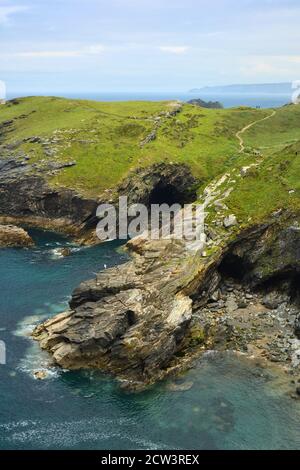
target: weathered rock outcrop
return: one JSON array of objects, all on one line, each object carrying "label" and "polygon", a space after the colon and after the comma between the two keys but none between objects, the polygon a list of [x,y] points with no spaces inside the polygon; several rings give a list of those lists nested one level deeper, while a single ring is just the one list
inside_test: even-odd
[{"label": "weathered rock outcrop", "polygon": [[162,163],[139,169],[131,173],[122,181],[113,194],[109,191],[102,194],[97,198],[87,198],[70,189],[64,188],[52,188],[47,181],[47,175],[58,170],[50,159],[44,168],[39,168],[29,162],[27,156],[21,152],[13,156],[9,156],[11,152],[6,145],[5,149],[0,147],[0,221],[7,223],[27,223],[48,228],[53,228],[72,233],[81,238],[83,242],[88,241],[92,243],[99,242],[94,233],[90,235],[89,231],[94,229],[98,221],[96,217],[96,210],[100,202],[113,201],[117,204],[119,195],[127,195],[129,204],[140,202],[148,206],[152,203],[187,203],[195,200],[197,183],[188,166],[183,164],[176,164]]},{"label": "weathered rock outcrop", "polygon": [[97,204],[96,201],[84,198],[71,190],[59,188],[58,190],[49,187],[43,174],[35,169],[22,156],[19,158],[0,158],[0,217],[13,216],[16,220],[28,219],[33,221],[37,218],[40,225],[43,225],[43,219],[46,224],[52,221],[59,227],[66,228],[69,226],[80,227],[96,208]]},{"label": "weathered rock outcrop", "polygon": [[154,381],[163,376],[166,368],[180,347],[192,317],[192,301],[182,290],[194,276],[195,265],[192,256],[185,251],[184,244],[178,241],[149,241],[142,239],[137,239],[130,242],[128,246],[133,256],[132,261],[118,267],[99,273],[95,280],[84,282],[74,291],[70,305],[71,310],[37,327],[34,333],[34,338],[40,341],[41,347],[51,352],[56,363],[63,367],[73,369],[85,367],[96,367],[113,373],[127,385],[133,388],[138,388]]},{"label": "weathered rock outcrop", "polygon": [[192,105],[210,109],[222,109],[223,107],[223,106],[220,102],[216,101],[217,102],[212,101],[208,101],[208,102],[198,98],[196,98],[188,101],[187,103]]},{"label": "weathered rock outcrop", "polygon": [[0,247],[26,247],[34,245],[33,241],[29,235],[24,229],[11,225],[0,225]]},{"label": "weathered rock outcrop", "polygon": [[[140,388],[161,378],[174,369],[181,360],[177,353],[187,346],[185,339],[191,326],[195,327],[194,311],[198,314],[206,305],[208,300],[214,297],[223,272],[255,286],[261,286],[271,279],[283,279],[291,290],[300,266],[298,216],[286,214],[279,218],[274,218],[264,225],[252,229],[240,234],[236,241],[221,249],[213,256],[203,258],[199,250],[193,250],[187,242],[175,240],[148,240],[138,237],[127,244],[133,260],[121,266],[98,273],[96,279],[82,283],[74,292],[70,304],[70,310],[49,320],[36,328],[33,335],[43,348],[51,353],[55,362],[62,367],[71,369],[86,368],[98,368],[112,373],[122,381],[125,386],[132,388]],[[232,305],[233,310],[239,306]]]},{"label": "weathered rock outcrop", "polygon": [[[119,196],[127,196],[128,206],[138,203],[143,204],[148,208],[152,204],[161,204],[165,203],[171,205],[176,203],[182,205],[195,201],[197,197],[197,189],[199,182],[194,178],[188,165],[168,163],[167,162],[154,164],[144,168],[139,168],[129,173],[121,182],[114,191],[107,191],[98,198],[103,202],[109,202],[113,204],[117,207],[119,203]],[[90,241],[93,242],[93,236],[95,240],[95,230],[98,220],[94,212],[85,223],[85,227],[89,232]]]},{"label": "weathered rock outcrop", "polygon": [[197,180],[193,177],[189,166],[184,164],[158,163],[144,168],[140,168],[129,174],[121,183],[117,189],[118,195],[127,195],[129,204],[140,203],[148,206],[151,204],[173,203],[186,204],[197,200]]},{"label": "weathered rock outcrop", "polygon": [[253,286],[261,286],[266,284],[271,281],[273,285],[279,284],[282,288],[288,284],[295,294],[299,286],[300,264],[300,214],[281,213],[283,214],[276,214],[266,224],[251,228],[243,233],[232,243],[228,246],[228,252],[223,261],[223,267],[252,285]]}]

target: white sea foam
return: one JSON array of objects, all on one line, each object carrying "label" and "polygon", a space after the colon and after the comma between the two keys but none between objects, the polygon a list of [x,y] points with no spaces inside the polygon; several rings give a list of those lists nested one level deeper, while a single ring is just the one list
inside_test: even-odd
[{"label": "white sea foam", "polygon": [[54,248],[49,251],[50,254],[52,259],[59,259],[64,258],[64,256],[61,252],[61,249],[59,248]]},{"label": "white sea foam", "polygon": [[19,371],[28,375],[33,379],[36,379],[35,372],[41,372],[45,374],[44,380],[56,378],[63,373],[63,370],[57,367],[53,366],[49,363],[49,356],[46,352],[41,350],[38,343],[34,342],[28,347],[25,355],[19,362],[16,368]]},{"label": "white sea foam", "polygon": [[33,330],[37,325],[37,324],[46,319],[49,315],[45,314],[34,314],[36,315],[31,315],[24,318],[19,322],[16,329],[13,333],[15,336],[22,337],[29,337]]},{"label": "white sea foam", "polygon": [[34,372],[45,372],[45,379],[49,379],[58,377],[62,373],[61,369],[55,367],[49,364],[49,357],[47,353],[41,350],[38,343],[34,341],[30,338],[30,335],[38,323],[46,319],[50,314],[39,314],[25,317],[22,321],[18,323],[17,328],[13,333],[15,336],[27,338],[30,342],[24,357],[19,362],[16,368],[19,371],[27,374],[35,380]]},{"label": "white sea foam", "polygon": [[[56,423],[47,423],[40,421],[27,421],[13,422],[0,425],[0,429],[4,429],[5,441],[16,444],[21,442],[26,448],[26,444],[37,447],[48,448],[71,448],[86,442],[91,443],[95,446],[118,439],[127,441],[139,448],[153,450],[170,448],[161,442],[156,442],[147,439],[143,439],[134,432],[139,425],[134,419],[124,418],[109,419],[97,418],[66,422]],[[127,427],[123,431],[122,427]]]},{"label": "white sea foam", "polygon": [[63,248],[65,248],[69,249],[71,254],[74,253],[81,251],[82,249],[81,247],[63,246],[62,246],[58,248],[53,248],[47,251],[50,255],[51,259],[55,260],[56,259],[61,259],[66,257],[62,252]]}]

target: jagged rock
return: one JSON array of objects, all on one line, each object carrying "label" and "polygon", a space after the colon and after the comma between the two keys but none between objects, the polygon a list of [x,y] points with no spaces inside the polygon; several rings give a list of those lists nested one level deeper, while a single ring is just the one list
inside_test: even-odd
[{"label": "jagged rock", "polygon": [[52,353],[54,361],[62,367],[72,369],[94,367],[112,372],[126,384],[132,388],[139,388],[160,378],[166,373],[166,368],[180,347],[192,317],[192,301],[188,294],[183,292],[184,285],[183,280],[190,273],[191,279],[196,278],[192,274],[197,266],[188,256],[184,263],[186,255],[184,244],[179,241],[134,239],[127,245],[133,256],[133,261],[99,273],[94,280],[84,282],[74,291],[70,304],[71,310],[48,321],[38,327],[32,335],[39,341],[42,348]]},{"label": "jagged rock", "polygon": [[230,296],[232,297],[229,297],[225,305],[228,312],[231,313],[238,309],[238,305],[234,297]]},{"label": "jagged rock", "polygon": [[66,228],[70,227],[79,229],[84,224],[88,223],[89,218],[96,212],[97,205],[97,201],[85,198],[71,190],[62,188],[54,189],[49,186],[42,172],[35,169],[33,175],[33,166],[22,158],[0,158],[0,217],[13,216],[16,221],[20,221],[24,219],[29,220],[37,218],[47,226],[51,225],[51,221],[56,221],[60,222],[62,227]]},{"label": "jagged rock", "polygon": [[151,133],[146,136],[146,137],[142,142],[141,140],[140,146],[143,147],[152,141],[154,141],[156,139],[157,135],[156,131],[154,129]]},{"label": "jagged rock", "polygon": [[26,231],[22,228],[11,225],[0,225],[0,247],[26,247],[34,245],[34,243],[32,239]]},{"label": "jagged rock", "polygon": [[[280,279],[280,286],[290,286],[299,270],[299,232],[291,228],[297,226],[298,215],[293,214],[269,221],[265,224],[246,231],[237,236],[235,241],[217,252],[214,257],[206,258],[201,257],[201,250],[191,251],[187,242],[183,240],[150,240],[139,236],[127,243],[127,248],[133,260],[120,266],[100,272],[95,279],[84,282],[74,291],[70,304],[70,310],[38,326],[32,335],[39,341],[42,348],[50,352],[56,364],[69,369],[96,368],[113,373],[127,388],[140,389],[164,377],[178,365],[182,351],[186,353],[188,333],[192,327],[193,311],[206,317],[209,306],[208,301],[219,286],[221,273],[229,269],[236,276],[245,277],[251,285],[260,285],[272,279]],[[243,324],[243,318],[249,313],[239,311],[238,299],[243,295],[233,279],[220,289],[225,300],[212,304],[213,315],[204,319],[205,331],[205,340],[210,348],[212,344],[225,349],[230,343],[234,349],[246,351],[255,334],[259,335],[258,326],[262,324],[265,329],[275,324],[271,314],[267,315],[255,296],[247,289],[244,295],[249,297],[250,324]],[[292,367],[298,367],[298,345],[295,346],[295,359],[291,358],[291,348],[274,335],[271,344],[265,350],[269,360],[283,363],[290,358]],[[220,314],[225,315],[221,324],[216,324]],[[211,343],[206,328],[212,335]],[[224,304],[227,309],[222,313]],[[277,312],[282,316],[284,312]]]},{"label": "jagged rock", "polygon": [[[274,279],[274,289],[276,289],[276,279],[282,278],[279,282],[281,288],[287,289],[291,288],[291,283],[295,283],[295,274],[300,273],[300,228],[299,224],[300,214],[278,213],[265,224],[253,227],[241,233],[231,245],[224,260],[234,271],[238,271],[242,277],[253,285],[257,285],[262,284]],[[283,284],[284,278],[288,282]]]},{"label": "jagged rock", "polygon": [[246,300],[242,299],[241,298],[238,302],[238,308],[243,309],[247,308],[248,304]]}]

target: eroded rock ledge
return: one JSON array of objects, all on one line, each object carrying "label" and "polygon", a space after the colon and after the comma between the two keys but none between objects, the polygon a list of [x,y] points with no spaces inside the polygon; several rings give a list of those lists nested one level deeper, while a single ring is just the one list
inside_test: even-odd
[{"label": "eroded rock ledge", "polygon": [[42,348],[51,352],[55,362],[64,368],[75,369],[86,367],[96,367],[113,373],[132,387],[137,388],[158,379],[164,375],[164,369],[178,350],[192,317],[192,300],[181,292],[183,277],[194,270],[192,260],[185,259],[185,249],[183,243],[172,241],[163,241],[149,242],[145,240],[137,240],[129,243],[128,247],[133,255],[132,262],[99,273],[96,279],[82,283],[74,292],[70,304],[71,311],[62,314],[36,328],[33,335],[39,341]]},{"label": "eroded rock ledge", "polygon": [[[296,326],[299,313],[300,233],[299,215],[284,214],[275,216],[265,224],[240,233],[233,242],[224,243],[213,255],[204,257],[199,250],[193,251],[184,241],[168,240],[151,241],[140,238],[130,241],[126,246],[132,256],[132,262],[99,273],[95,279],[83,283],[74,291],[70,304],[70,310],[49,320],[36,328],[33,335],[43,348],[50,352],[56,364],[68,369],[97,368],[112,373],[128,388],[139,389],[184,366],[192,356],[213,348],[236,349],[253,354],[252,342],[268,334],[268,315],[276,315],[269,307],[261,308],[261,316],[257,315],[257,308],[251,304],[262,304],[262,296],[252,297],[251,290],[264,290],[270,295],[282,297],[286,314],[289,315],[289,302],[294,301],[289,326],[293,320]],[[300,364],[291,356],[299,353],[297,339],[292,327],[285,329],[293,340],[293,348],[277,360],[289,366],[294,362],[297,375]],[[245,314],[248,303],[251,307],[244,325],[242,321],[235,327],[228,319]],[[223,288],[224,278],[234,277],[233,285]],[[280,335],[284,329],[280,328],[274,333]],[[236,280],[242,288],[234,287]],[[264,342],[260,346],[264,352]]]},{"label": "eroded rock ledge", "polygon": [[26,247],[33,246],[34,244],[33,240],[25,230],[19,227],[12,225],[0,225],[0,247]]}]

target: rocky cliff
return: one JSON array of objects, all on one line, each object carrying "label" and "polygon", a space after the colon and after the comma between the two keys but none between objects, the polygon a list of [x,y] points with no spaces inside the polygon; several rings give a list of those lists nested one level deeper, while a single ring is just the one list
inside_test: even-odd
[{"label": "rocky cliff", "polygon": [[45,227],[55,228],[73,233],[77,233],[88,218],[96,209],[97,204],[95,200],[84,198],[74,191],[67,189],[60,188],[56,189],[50,187],[46,180],[46,171],[39,171],[26,159],[26,155],[21,154],[10,158],[7,152],[2,151],[2,156],[0,156],[0,220],[5,221],[14,220],[21,223],[24,222],[34,224]]},{"label": "rocky cliff", "polygon": [[108,104],[35,97],[8,102],[1,110],[0,129],[0,223],[31,224],[69,232],[82,242],[95,243],[96,207],[101,202],[117,203],[119,195],[128,196],[128,203],[176,203],[200,206],[206,211],[206,240],[149,240],[139,237],[126,244],[132,260],[124,265],[98,274],[96,279],[83,283],[73,293],[69,310],[40,325],[33,334],[57,365],[71,369],[94,367],[112,373],[128,388],[138,389],[187,366],[193,356],[214,348],[231,349],[278,362],[294,374],[298,374],[300,356],[299,331],[299,143],[298,139],[300,107],[290,106],[275,110],[258,110],[247,108],[210,110],[176,102]]},{"label": "rocky cliff", "polygon": [[[112,373],[128,388],[139,389],[186,365],[193,356],[213,347],[253,351],[259,345],[266,358],[272,360],[274,349],[269,355],[266,343],[258,343],[263,338],[268,339],[270,324],[275,308],[285,305],[285,313],[290,311],[284,328],[275,325],[271,335],[285,337],[283,347],[289,352],[275,361],[300,369],[300,346],[293,330],[297,323],[299,297],[300,247],[300,217],[294,214],[275,214],[265,224],[243,231],[232,237],[227,230],[227,244],[225,236],[214,254],[207,256],[200,245],[184,241],[172,240],[148,240],[141,237],[131,240],[126,246],[133,259],[124,265],[99,273],[96,279],[82,283],[74,292],[70,304],[70,310],[38,326],[34,333],[42,348],[51,353],[55,363],[64,368],[74,369],[94,367]],[[266,308],[262,304],[266,295],[276,303]],[[287,343],[292,338],[295,342]]]}]

